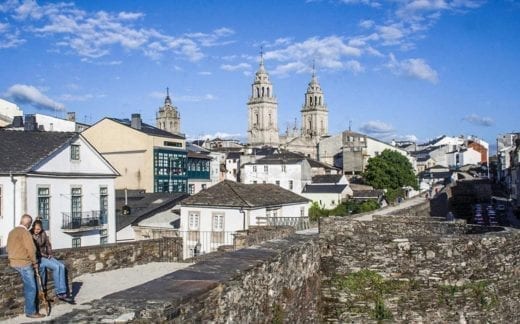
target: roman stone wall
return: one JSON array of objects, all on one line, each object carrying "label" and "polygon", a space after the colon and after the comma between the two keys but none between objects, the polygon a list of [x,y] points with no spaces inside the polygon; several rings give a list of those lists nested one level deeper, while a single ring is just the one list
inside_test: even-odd
[{"label": "roman stone wall", "polygon": [[[182,256],[182,238],[164,238],[155,240],[147,240],[124,243],[108,244],[99,246],[54,250],[55,258],[63,261],[67,266],[69,282],[69,290],[73,289],[70,285],[73,279],[83,274],[111,270],[128,267],[138,264],[143,264],[153,262],[171,262],[181,260]],[[6,257],[0,257],[0,318],[10,317],[23,313],[24,300],[23,295],[23,286],[20,276],[15,270],[8,266],[8,261]],[[49,275],[48,293],[51,298],[53,295],[52,275]]]},{"label": "roman stone wall", "polygon": [[331,218],[322,220],[320,231],[322,286],[322,314],[324,321],[339,322],[363,321],[367,322],[388,319],[398,322],[420,321],[427,322],[453,322],[462,319],[480,322],[514,322],[520,305],[520,254],[518,250],[520,232],[496,227],[467,226],[462,222],[444,222],[432,219],[397,216],[377,216],[371,221],[362,221],[346,218]]},{"label": "roman stone wall", "polygon": [[317,235],[294,235],[283,239],[278,239],[263,243],[253,248],[246,248],[227,253],[210,255],[204,261],[136,287],[107,296],[91,303],[93,308],[75,311],[57,319],[57,322],[97,322],[130,321],[142,323],[155,322],[192,323],[315,323],[320,322],[318,308],[320,295],[319,252]]}]

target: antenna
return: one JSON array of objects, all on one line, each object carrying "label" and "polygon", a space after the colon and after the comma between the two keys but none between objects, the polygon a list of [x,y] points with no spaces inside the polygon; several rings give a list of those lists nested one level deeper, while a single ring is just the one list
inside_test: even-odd
[{"label": "antenna", "polygon": [[263,65],[264,64],[263,55],[264,54],[263,49],[263,45],[259,46],[261,47],[260,50],[260,65]]}]

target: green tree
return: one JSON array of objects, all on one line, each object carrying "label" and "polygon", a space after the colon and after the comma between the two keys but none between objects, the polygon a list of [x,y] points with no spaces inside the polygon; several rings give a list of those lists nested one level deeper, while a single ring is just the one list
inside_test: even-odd
[{"label": "green tree", "polygon": [[405,186],[410,186],[416,189],[418,188],[417,180],[412,165],[406,157],[395,151],[386,149],[379,155],[368,160],[368,164],[363,176],[367,184],[372,186],[377,189],[399,190]]}]

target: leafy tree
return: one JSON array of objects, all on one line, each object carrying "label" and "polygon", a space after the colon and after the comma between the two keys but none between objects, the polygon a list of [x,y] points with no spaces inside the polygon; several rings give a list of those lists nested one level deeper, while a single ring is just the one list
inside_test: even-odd
[{"label": "leafy tree", "polygon": [[368,164],[363,176],[367,184],[372,186],[377,189],[386,189],[394,191],[400,189],[405,186],[410,186],[416,189],[418,188],[417,180],[412,165],[406,157],[395,151],[387,149],[380,153],[380,155],[373,157],[368,160]]},{"label": "leafy tree", "polygon": [[328,210],[320,206],[318,202],[314,201],[309,209],[309,217],[311,221],[316,221],[321,217],[327,217],[328,215]]}]

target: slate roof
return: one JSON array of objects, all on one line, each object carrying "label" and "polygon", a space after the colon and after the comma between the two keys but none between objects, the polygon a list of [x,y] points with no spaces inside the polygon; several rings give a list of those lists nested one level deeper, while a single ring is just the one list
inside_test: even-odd
[{"label": "slate roof", "polygon": [[355,190],[354,189],[352,198],[357,199],[367,198],[371,198],[375,199],[380,197],[384,195],[384,191],[380,189],[375,189],[373,190]]},{"label": "slate roof", "polygon": [[131,125],[131,120],[127,119],[122,119],[107,117],[107,119],[109,119],[113,121],[131,128],[146,134],[148,135],[166,137],[177,139],[185,139],[185,136],[178,134],[174,134],[163,130],[143,122],[141,123],[141,127],[140,129],[132,128]]},{"label": "slate roof", "polygon": [[226,159],[240,159],[241,155],[241,152],[231,152],[227,153]]},{"label": "slate roof", "polygon": [[234,207],[253,208],[284,205],[287,204],[305,203],[310,200],[274,184],[245,184],[227,180],[225,180],[200,192],[182,201],[182,206],[228,207]]},{"label": "slate roof", "polygon": [[338,194],[343,192],[348,185],[347,184],[337,185],[319,185],[307,184],[304,188],[303,193],[336,193]]},{"label": "slate roof", "polygon": [[129,225],[135,224],[160,212],[172,208],[189,195],[185,193],[144,193],[144,191],[138,191],[136,190],[127,192],[128,205],[131,209],[131,215],[122,215],[121,211],[124,204],[124,190],[116,190],[116,231],[119,231]]},{"label": "slate roof", "polygon": [[48,157],[59,148],[75,139],[79,134],[72,132],[51,132],[29,131],[0,130],[0,173],[26,173],[39,162]]},{"label": "slate roof", "polygon": [[343,175],[341,174],[338,174],[334,175],[317,175],[312,177],[312,182],[313,184],[317,183],[326,184],[334,184],[338,183],[341,179]]},{"label": "slate roof", "polygon": [[194,158],[201,159],[212,160],[212,157],[208,155],[191,151],[188,151],[187,156],[189,158]]},{"label": "slate roof", "polygon": [[259,165],[268,164],[296,164],[306,159],[311,167],[312,168],[323,168],[331,170],[335,170],[336,168],[329,165],[307,157],[303,154],[287,151],[283,151],[276,154],[269,155],[257,160],[256,162],[252,162],[243,165],[254,164],[261,164]]}]

